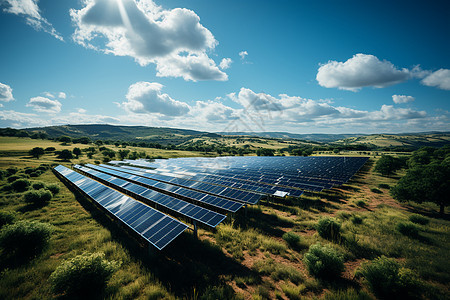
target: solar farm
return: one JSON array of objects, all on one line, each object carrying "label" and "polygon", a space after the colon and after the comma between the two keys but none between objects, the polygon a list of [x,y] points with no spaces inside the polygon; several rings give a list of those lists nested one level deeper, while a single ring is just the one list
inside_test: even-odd
[{"label": "solar farm", "polygon": [[314,157],[235,157],[162,159],[153,161],[143,160],[135,160],[113,161],[106,164],[95,165],[89,164],[73,166],[73,170],[60,165],[53,169],[61,180],[92,200],[98,208],[155,248],[161,251],[187,229],[192,229],[195,235],[199,226],[211,231],[227,219],[246,210],[249,205],[257,205],[261,200],[282,201],[286,197],[301,197],[305,192],[312,193],[331,189],[347,182],[367,161],[368,157],[333,157],[318,156]]}]

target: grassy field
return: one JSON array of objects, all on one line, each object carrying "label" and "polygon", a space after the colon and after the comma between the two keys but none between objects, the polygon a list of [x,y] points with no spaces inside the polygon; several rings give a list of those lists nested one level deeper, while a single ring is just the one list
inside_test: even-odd
[{"label": "grassy field", "polygon": [[[36,220],[52,224],[55,229],[48,248],[39,256],[29,261],[11,262],[4,259],[5,253],[0,252],[0,299],[46,299],[55,297],[50,290],[49,275],[63,262],[85,252],[103,252],[108,260],[121,261],[121,267],[111,278],[102,297],[113,299],[300,299],[304,298],[345,299],[368,299],[375,298],[365,281],[354,274],[363,263],[381,255],[391,257],[420,276],[422,297],[430,299],[448,299],[450,276],[450,223],[448,219],[439,217],[437,206],[430,204],[401,204],[392,199],[386,187],[394,185],[403,173],[389,177],[382,177],[372,171],[376,158],[370,160],[350,182],[342,187],[318,194],[307,194],[298,199],[264,201],[259,205],[248,208],[247,214],[239,213],[217,228],[215,232],[199,229],[199,240],[194,239],[190,232],[185,232],[162,252],[150,252],[124,231],[113,221],[96,209],[88,199],[74,194],[49,170],[37,177],[28,178],[31,182],[58,183],[61,189],[46,206],[34,207],[24,202],[23,193],[0,190],[0,210],[14,212],[18,220]],[[25,139],[3,138],[1,144],[0,168],[18,167],[18,174],[23,174],[26,167],[62,163],[52,154],[47,154],[38,160],[22,154],[35,146],[63,149],[86,145],[63,146],[53,142]],[[302,259],[310,246],[318,242],[330,245],[344,256],[345,269],[341,277],[335,280],[323,280],[310,275]],[[316,224],[321,217],[334,217],[342,226],[340,240],[331,241],[323,238],[317,233]],[[426,225],[418,225],[419,235],[413,238],[401,234],[397,229],[398,223],[405,222],[414,213],[420,213],[431,221]],[[146,151],[150,155],[168,157],[201,155],[200,153],[137,148],[136,151]],[[97,153],[91,160],[85,156],[63,163],[68,166],[73,163],[98,161],[101,157]],[[300,240],[290,244],[282,237],[287,231],[298,235]],[[0,184],[8,185],[6,178]]]}]

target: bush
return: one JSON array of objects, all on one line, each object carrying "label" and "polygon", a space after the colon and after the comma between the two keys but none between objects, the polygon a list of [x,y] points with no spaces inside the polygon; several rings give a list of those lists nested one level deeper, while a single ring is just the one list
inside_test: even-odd
[{"label": "bush", "polygon": [[32,188],[35,190],[37,190],[45,188],[45,184],[42,182],[36,182],[32,184]]},{"label": "bush", "polygon": [[106,286],[108,281],[112,275],[119,267],[121,263],[106,260],[103,253],[84,253],[73,258],[61,264],[51,275],[49,279],[52,287],[52,291],[56,293],[64,293],[68,296],[92,296],[93,292],[101,293]]},{"label": "bush", "polygon": [[429,219],[421,215],[417,214],[414,214],[410,216],[409,219],[411,222],[422,225],[426,225],[430,222]]},{"label": "bush", "polygon": [[0,232],[0,247],[2,248],[11,255],[19,257],[33,257],[39,254],[47,247],[53,228],[50,224],[37,222],[38,221],[20,221],[3,227]]},{"label": "bush", "polygon": [[420,298],[420,290],[421,282],[417,277],[410,269],[402,268],[396,260],[382,256],[370,262],[364,263],[356,273],[355,275],[364,277],[370,289],[377,297],[393,299],[398,298],[404,298],[408,295],[406,298]]},{"label": "bush", "polygon": [[332,278],[339,277],[344,270],[344,263],[343,256],[330,246],[326,245],[322,246],[319,242],[310,247],[308,252],[304,256],[303,260],[306,265],[308,270],[311,275],[322,278]]},{"label": "bush", "polygon": [[282,238],[292,247],[296,246],[299,242],[301,237],[293,232],[287,232],[282,235]]},{"label": "bush", "polygon": [[376,188],[371,188],[371,191],[374,193],[380,194],[383,193],[382,191]]},{"label": "bush", "polygon": [[362,224],[363,220],[363,218],[362,217],[357,215],[353,215],[351,218],[351,222],[356,225]]},{"label": "bush", "polygon": [[340,237],[340,233],[341,225],[336,219],[328,217],[323,217],[325,218],[320,218],[316,226],[316,228],[320,236],[326,239],[332,240],[336,240]]},{"label": "bush", "polygon": [[43,173],[41,171],[37,170],[35,171],[31,173],[30,172],[30,177],[37,177],[41,175]]},{"label": "bush", "polygon": [[408,223],[401,222],[397,224],[397,230],[404,235],[409,237],[416,238],[418,237],[419,233],[417,226],[412,223],[408,222]]},{"label": "bush", "polygon": [[357,206],[363,208],[367,206],[367,203],[363,200],[357,200],[355,203]]},{"label": "bush", "polygon": [[54,195],[55,195],[60,192],[60,186],[58,184],[54,183],[55,184],[51,184],[45,187],[53,194]]},{"label": "bush", "polygon": [[6,176],[8,177],[15,174],[16,172],[17,174],[18,169],[15,167],[10,167],[6,169]]},{"label": "bush", "polygon": [[28,189],[30,185],[31,184],[29,180],[25,179],[19,179],[15,181],[11,184],[12,189],[19,192],[22,192]]},{"label": "bush", "polygon": [[21,176],[17,175],[13,175],[9,177],[8,176],[7,180],[10,184],[11,183],[17,180],[22,178]]},{"label": "bush", "polygon": [[15,220],[15,216],[12,212],[0,211],[0,228],[4,226],[5,225],[13,223]]},{"label": "bush", "polygon": [[4,184],[1,188],[0,190],[3,191],[11,191],[12,189],[12,185],[10,184]]},{"label": "bush", "polygon": [[50,191],[43,189],[38,189],[40,190],[35,190],[29,191],[24,194],[24,199],[26,203],[32,204],[40,206],[40,205],[44,205],[49,201],[52,199],[52,194]]},{"label": "bush", "polygon": [[381,184],[378,185],[379,188],[386,189],[390,189],[390,185],[381,183]]}]

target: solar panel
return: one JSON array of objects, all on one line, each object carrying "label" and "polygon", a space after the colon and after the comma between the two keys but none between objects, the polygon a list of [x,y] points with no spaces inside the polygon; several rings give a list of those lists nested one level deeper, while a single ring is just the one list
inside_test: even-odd
[{"label": "solar panel", "polygon": [[165,247],[185,230],[189,227],[187,225],[148,206],[96,181],[63,166],[59,165],[53,169],[79,190],[88,196],[117,219],[125,225],[158,249],[161,250]]},{"label": "solar panel", "polygon": [[148,178],[171,184],[180,186],[218,196],[232,200],[246,203],[251,204],[255,204],[264,196],[252,192],[242,191],[227,187],[220,187],[207,183],[186,179],[165,175],[146,172],[142,169],[136,170],[131,170],[127,168],[109,166],[107,165],[99,165],[117,171],[121,171],[139,176]]},{"label": "solar panel", "polygon": [[166,183],[143,177],[132,175],[125,172],[114,170],[100,166],[98,166],[87,164],[86,167],[120,178],[139,184],[143,185],[149,188],[175,197],[180,196],[191,201],[223,210],[234,213],[244,206],[243,204],[202,192],[192,190],[182,187]]},{"label": "solar panel", "polygon": [[226,216],[199,206],[190,203],[156,191],[148,189],[136,184],[130,182],[126,185],[120,185],[112,184],[112,180],[118,181],[119,179],[126,183],[126,180],[120,179],[114,176],[91,169],[91,168],[75,165],[74,168],[84,172],[95,178],[108,183],[121,190],[130,194],[135,197],[139,197],[150,203],[163,207],[171,212],[176,213],[193,220],[214,228],[226,218]]}]

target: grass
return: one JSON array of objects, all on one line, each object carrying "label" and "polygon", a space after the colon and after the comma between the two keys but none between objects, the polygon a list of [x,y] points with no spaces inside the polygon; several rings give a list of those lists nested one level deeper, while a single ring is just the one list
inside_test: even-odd
[{"label": "grass", "polygon": [[[116,224],[96,209],[89,201],[75,195],[48,170],[36,177],[27,178],[33,186],[57,184],[61,187],[45,207],[31,207],[24,202],[23,196],[26,191],[0,190],[0,211],[14,215],[15,220],[32,220],[51,224],[55,228],[48,246],[43,253],[20,267],[8,267],[0,263],[0,299],[46,299],[54,297],[48,278],[61,263],[86,252],[104,253],[105,259],[122,263],[109,281],[102,296],[113,299],[209,299],[262,299],[266,298],[289,299],[317,298],[332,299],[368,299],[374,296],[362,280],[353,278],[354,271],[364,262],[382,255],[401,261],[403,266],[415,272],[424,283],[425,298],[445,298],[449,293],[450,271],[450,222],[445,218],[438,218],[438,208],[435,204],[396,203],[384,185],[394,186],[403,173],[390,177],[383,177],[372,172],[373,159],[348,183],[341,188],[317,194],[306,194],[299,199],[264,202],[259,206],[249,207],[246,216],[240,213],[228,218],[229,222],[219,225],[215,232],[199,229],[199,239],[195,240],[190,233],[184,233],[162,252],[150,254]],[[26,167],[36,168],[43,164],[55,164],[62,163],[52,154],[46,154],[38,160],[28,156],[27,151],[34,147],[54,147],[58,150],[91,145],[73,145],[65,146],[49,141],[12,138],[1,138],[0,169],[17,168],[17,176],[30,175],[31,171],[24,172]],[[308,273],[303,258],[309,247],[317,242],[330,245],[343,255],[346,268],[341,279],[325,281],[316,279]],[[332,242],[323,238],[317,233],[316,224],[323,216],[339,219],[341,238]],[[428,224],[415,223],[419,231],[418,237],[410,238],[397,230],[398,224],[420,219],[414,214],[418,214],[429,220]],[[144,151],[151,156],[173,157],[178,156],[200,156],[204,153],[137,148],[137,152]],[[90,160],[86,155],[62,164],[69,166],[73,163],[101,161],[103,156],[97,152]],[[375,187],[382,189],[382,193],[370,192]],[[5,177],[0,183],[2,187],[8,185]],[[358,205],[358,201],[363,201],[365,205]],[[115,150],[120,148],[107,146]]]}]

